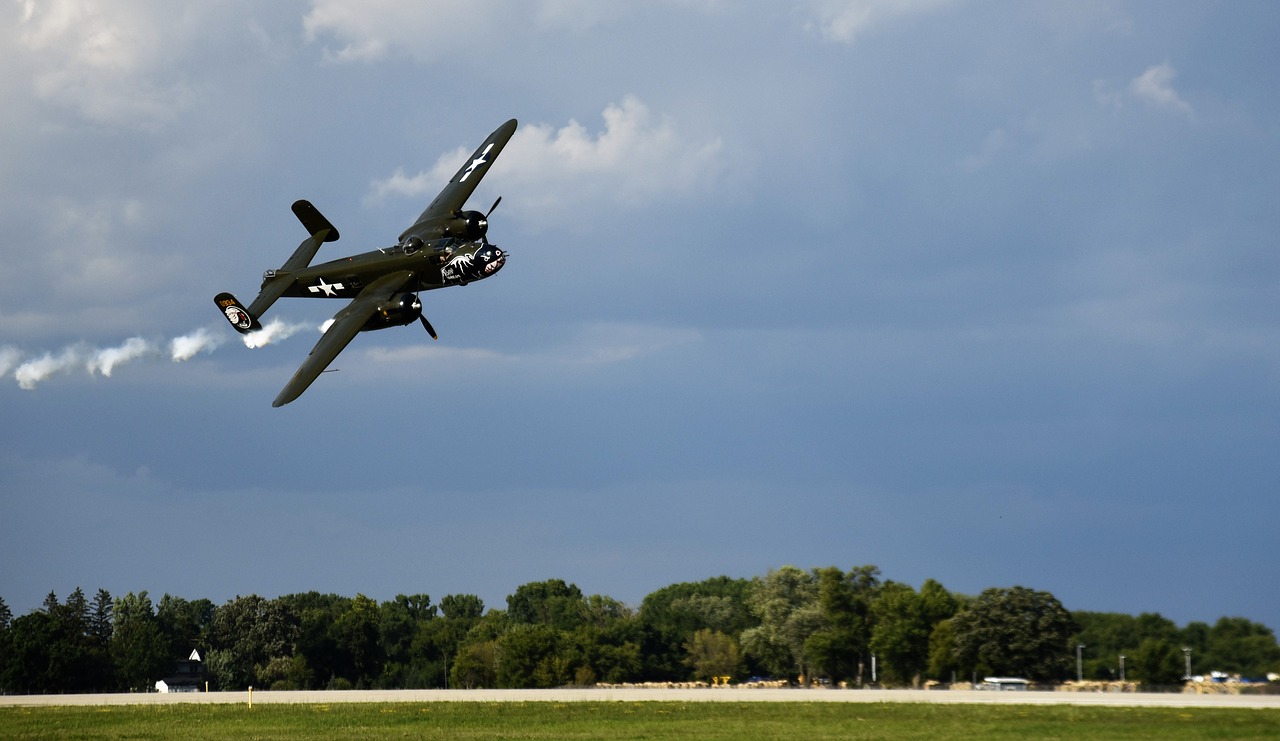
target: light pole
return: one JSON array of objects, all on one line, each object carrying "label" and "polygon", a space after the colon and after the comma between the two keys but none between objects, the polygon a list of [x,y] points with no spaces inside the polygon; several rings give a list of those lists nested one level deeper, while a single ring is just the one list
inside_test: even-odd
[{"label": "light pole", "polygon": [[1082,649],[1086,647],[1084,644],[1077,644],[1076,648],[1077,658],[1077,682],[1082,682]]},{"label": "light pole", "polygon": [[1125,660],[1126,656],[1122,654],[1119,657],[1120,677],[1121,684],[1125,683]]},{"label": "light pole", "polygon": [[1191,659],[1192,649],[1189,647],[1183,647],[1182,650],[1185,657],[1185,674],[1184,679],[1190,679],[1191,675]]}]

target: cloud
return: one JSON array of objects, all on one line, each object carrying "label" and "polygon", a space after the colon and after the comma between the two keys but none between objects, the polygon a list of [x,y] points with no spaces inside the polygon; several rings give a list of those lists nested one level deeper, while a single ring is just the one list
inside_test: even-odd
[{"label": "cloud", "polygon": [[175,30],[184,27],[178,18],[165,18],[171,4],[129,3],[103,4],[86,0],[54,0],[39,3],[23,0],[17,40],[23,62],[30,67],[32,91],[38,99],[71,109],[94,123],[135,126],[150,129],[170,120],[194,100],[193,92],[181,83],[159,79],[170,69],[171,53],[183,47]]},{"label": "cloud", "polygon": [[316,0],[302,21],[308,41],[313,41],[328,34],[344,44],[334,51],[326,49],[326,56],[336,62],[365,62],[384,58],[392,48],[401,49],[418,58],[435,58],[475,42],[475,35],[491,26],[491,22],[500,17],[494,3],[481,0],[442,0],[434,3],[406,2],[402,0],[369,0],[357,5],[337,0]]},{"label": "cloud", "polygon": [[1167,62],[1150,67],[1130,83],[1129,90],[1134,97],[1157,106],[1172,109],[1188,114],[1192,113],[1192,107],[1180,97],[1171,84],[1176,76],[1176,70]]},{"label": "cloud", "polygon": [[337,42],[336,49],[326,48],[324,53],[330,61],[342,63],[373,62],[394,54],[403,54],[418,60],[429,61],[455,53],[474,53],[478,43],[486,46],[510,44],[513,36],[527,36],[530,29],[538,30],[583,32],[631,11],[623,4],[593,2],[589,0],[543,0],[539,2],[510,2],[503,0],[438,0],[429,4],[413,0],[370,0],[357,4],[339,0],[313,0],[311,9],[302,20],[308,41],[315,42],[326,35]]},{"label": "cloud", "polygon": [[874,27],[896,19],[927,14],[948,4],[950,0],[819,0],[812,4],[812,11],[818,20],[811,24],[826,41],[849,44]]},{"label": "cloud", "polygon": [[[635,96],[625,96],[620,104],[611,104],[603,110],[604,129],[593,133],[574,119],[560,129],[548,124],[522,124],[494,166],[503,191],[511,195],[512,207],[531,217],[559,217],[582,208],[593,199],[604,199],[620,205],[637,206],[666,201],[704,190],[724,172],[721,139],[698,141],[682,133],[671,119],[653,116],[647,106]],[[372,183],[365,202],[378,202],[391,197],[420,197],[437,193],[474,149],[470,145],[443,155],[431,169],[408,177],[401,168],[386,179]]]}]

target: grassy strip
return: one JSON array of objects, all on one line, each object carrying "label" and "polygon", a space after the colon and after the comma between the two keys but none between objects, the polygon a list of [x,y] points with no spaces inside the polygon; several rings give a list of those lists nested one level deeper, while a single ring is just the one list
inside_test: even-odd
[{"label": "grassy strip", "polygon": [[322,739],[446,738],[451,739],[776,739],[818,741],[825,739],[1112,739],[1280,739],[1280,711],[1244,709],[1180,709],[898,704],[585,702],[579,703],[524,703],[437,703],[260,705],[251,709],[236,705],[192,705],[0,708],[0,739]]}]

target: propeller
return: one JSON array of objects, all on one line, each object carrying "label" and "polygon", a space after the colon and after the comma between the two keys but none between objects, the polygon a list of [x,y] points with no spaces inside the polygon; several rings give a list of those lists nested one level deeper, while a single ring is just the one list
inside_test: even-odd
[{"label": "propeller", "polygon": [[433,340],[437,340],[438,337],[436,332],[425,316],[420,314],[419,319],[424,328]]},{"label": "propeller", "polygon": [[481,235],[481,240],[483,244],[488,245],[489,243],[487,239],[487,224],[489,217],[496,209],[502,200],[502,196],[499,196],[484,216],[485,229]]}]

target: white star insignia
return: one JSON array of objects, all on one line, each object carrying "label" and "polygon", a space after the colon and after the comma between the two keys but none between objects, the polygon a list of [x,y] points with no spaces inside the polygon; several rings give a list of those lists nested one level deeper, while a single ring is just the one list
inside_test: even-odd
[{"label": "white star insignia", "polygon": [[337,283],[327,284],[323,278],[319,278],[317,285],[309,287],[309,291],[317,294],[323,292],[325,296],[332,297],[337,296],[336,292],[344,289],[343,283]]},{"label": "white star insignia", "polygon": [[478,167],[487,162],[486,156],[489,150],[493,147],[493,143],[488,144],[477,159],[472,160],[462,176],[459,180],[459,182],[465,181],[470,174]]}]

